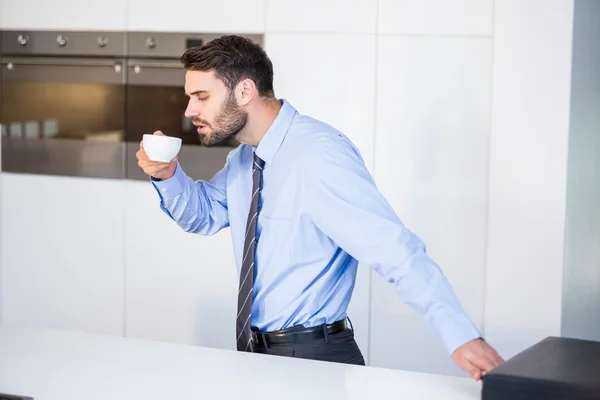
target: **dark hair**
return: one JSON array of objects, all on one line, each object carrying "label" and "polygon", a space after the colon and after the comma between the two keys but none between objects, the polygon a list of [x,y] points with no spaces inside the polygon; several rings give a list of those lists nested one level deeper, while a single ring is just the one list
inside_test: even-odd
[{"label": "dark hair", "polygon": [[265,98],[274,96],[273,83],[273,67],[271,61],[261,46],[244,37],[233,35],[226,35],[210,41],[202,46],[188,48],[181,57],[181,61],[187,70],[198,71],[207,71],[214,70],[216,77],[222,81],[231,91],[242,79],[249,79],[253,80],[261,97]]}]

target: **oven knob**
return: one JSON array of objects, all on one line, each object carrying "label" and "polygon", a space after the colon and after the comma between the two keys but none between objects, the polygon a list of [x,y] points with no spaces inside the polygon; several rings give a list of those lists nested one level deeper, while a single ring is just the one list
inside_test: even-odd
[{"label": "oven knob", "polygon": [[17,40],[18,44],[21,46],[26,46],[28,42],[28,36],[20,35],[18,35]]},{"label": "oven knob", "polygon": [[67,42],[67,37],[63,35],[58,35],[56,40],[59,46],[62,47],[66,46]]},{"label": "oven knob", "polygon": [[122,68],[120,64],[115,64],[114,67],[113,67],[116,73],[120,73],[121,72],[121,68]]},{"label": "oven knob", "polygon": [[137,66],[134,66],[134,71],[137,75],[138,74],[141,72],[141,69],[139,65],[135,65]]},{"label": "oven knob", "polygon": [[105,36],[99,36],[97,40],[97,43],[100,48],[104,48],[107,46],[108,42],[108,38]]},{"label": "oven knob", "polygon": [[146,41],[146,44],[149,49],[152,49],[156,48],[157,44],[157,43],[156,39],[152,37],[148,37]]},{"label": "oven knob", "polygon": [[8,64],[7,62],[7,68],[8,70],[12,70],[13,68],[13,64],[9,62]]}]

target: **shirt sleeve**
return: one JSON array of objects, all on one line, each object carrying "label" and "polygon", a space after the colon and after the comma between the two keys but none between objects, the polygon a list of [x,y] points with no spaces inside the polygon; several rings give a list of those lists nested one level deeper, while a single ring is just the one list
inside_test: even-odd
[{"label": "shirt sleeve", "polygon": [[212,235],[229,225],[226,188],[227,175],[230,167],[228,161],[224,168],[214,175],[210,181],[199,180],[195,181],[185,174],[179,163],[176,166],[175,173],[171,178],[161,181],[152,181],[152,184],[159,194],[161,209],[184,230],[188,232],[206,235]]},{"label": "shirt sleeve", "polygon": [[352,257],[370,266],[387,281],[393,284],[400,298],[423,316],[427,321],[441,336],[447,350],[451,353],[465,343],[482,335],[465,314],[452,288],[440,268],[427,254],[423,241],[412,232],[406,228],[377,188],[356,149],[351,144],[343,143],[329,146],[311,159],[304,175],[305,183],[310,190],[307,196],[308,210],[316,226]]}]

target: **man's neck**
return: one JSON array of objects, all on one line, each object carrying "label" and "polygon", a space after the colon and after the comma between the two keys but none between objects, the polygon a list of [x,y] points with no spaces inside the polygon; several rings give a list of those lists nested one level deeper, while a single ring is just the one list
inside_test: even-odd
[{"label": "man's neck", "polygon": [[244,130],[244,134],[240,136],[238,140],[242,143],[249,144],[256,147],[273,124],[278,115],[282,105],[277,98],[274,98],[269,100],[259,102],[255,105],[253,110],[249,113],[248,122]]}]

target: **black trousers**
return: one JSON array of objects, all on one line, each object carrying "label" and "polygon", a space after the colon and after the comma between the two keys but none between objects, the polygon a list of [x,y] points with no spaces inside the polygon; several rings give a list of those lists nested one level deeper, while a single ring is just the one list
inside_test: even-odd
[{"label": "black trousers", "polygon": [[310,359],[316,360],[361,365],[366,365],[363,356],[354,338],[354,333],[352,329],[347,329],[343,331],[328,335],[323,338],[303,342],[283,343],[271,344],[257,343],[255,347],[255,352],[260,353],[281,356]]}]

